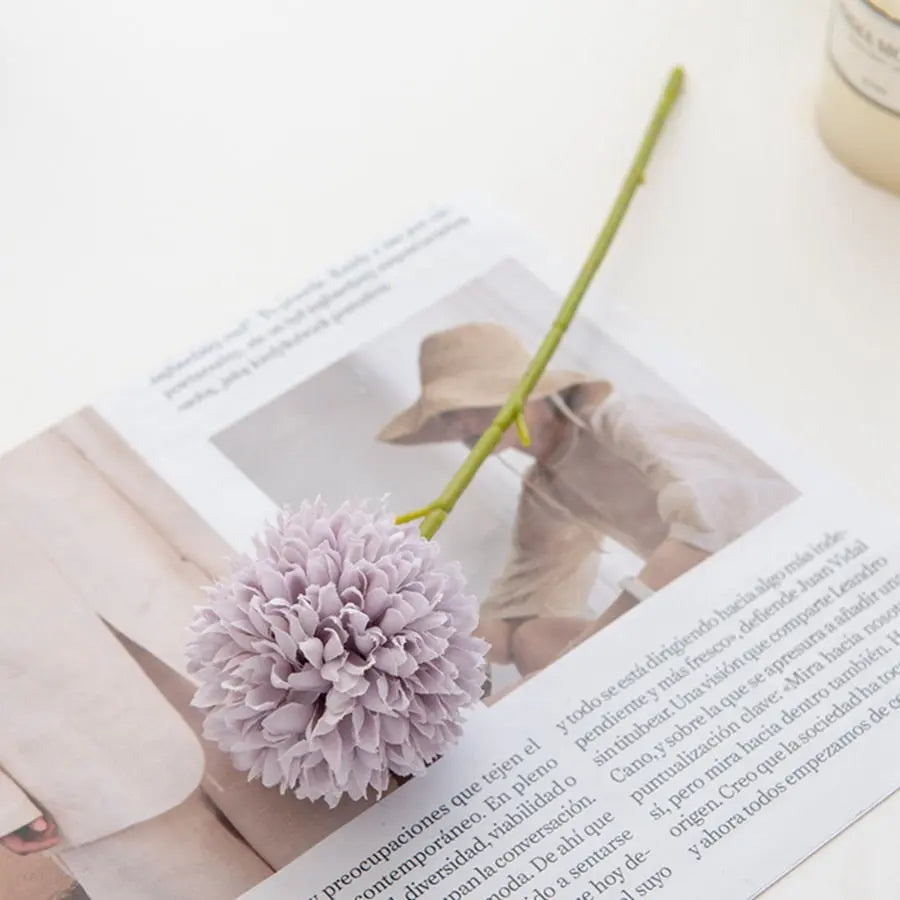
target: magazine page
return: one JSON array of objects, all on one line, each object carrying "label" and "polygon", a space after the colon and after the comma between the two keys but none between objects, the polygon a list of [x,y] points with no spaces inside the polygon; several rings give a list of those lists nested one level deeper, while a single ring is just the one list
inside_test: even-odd
[{"label": "magazine page", "polygon": [[444,207],[395,232],[133,385],[21,446],[1,460],[0,679],[4,710],[17,727],[0,737],[0,877],[16,900],[67,891],[70,897],[335,898],[749,898],[758,894],[897,787],[900,768],[893,753],[900,731],[900,559],[895,518],[854,494],[721,396],[704,376],[611,306],[588,307],[574,323],[535,396],[533,442],[527,452],[514,441],[489,459],[438,536],[443,558],[459,560],[482,608],[479,631],[491,644],[486,702],[471,713],[462,741],[426,772],[376,802],[311,803],[249,781],[217,746],[202,739],[202,714],[190,705],[196,686],[184,663],[187,627],[202,593],[283,504],[370,498],[399,513],[428,503],[458,466],[508,380],[517,377],[553,316],[565,285],[556,266],[502,220],[479,209]]}]

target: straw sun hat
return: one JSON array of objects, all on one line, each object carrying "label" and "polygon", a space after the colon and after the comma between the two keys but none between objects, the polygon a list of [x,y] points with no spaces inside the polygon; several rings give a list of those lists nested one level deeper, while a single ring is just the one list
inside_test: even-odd
[{"label": "straw sun hat", "polygon": [[[414,404],[394,418],[378,435],[380,441],[398,444],[415,444],[436,442],[450,439],[441,418],[445,413],[471,409],[498,409],[506,402],[531,360],[531,354],[515,335],[500,325],[489,323],[471,323],[428,336],[421,344],[419,358],[421,395]],[[610,383],[582,374],[566,371],[552,371],[544,373],[529,398],[539,399],[577,388],[597,403],[612,391]]]}]

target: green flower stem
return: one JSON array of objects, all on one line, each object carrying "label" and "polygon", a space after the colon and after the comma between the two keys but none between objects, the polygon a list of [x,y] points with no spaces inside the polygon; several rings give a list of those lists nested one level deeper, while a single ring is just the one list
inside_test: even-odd
[{"label": "green flower stem", "polygon": [[540,379],[576,313],[581,301],[613,240],[635,193],[644,180],[643,174],[667,117],[680,92],[684,76],[683,70],[679,67],[672,71],[629,170],[606,221],[548,333],[517,385],[487,430],[478,441],[436,501],[424,508],[399,517],[396,523],[401,524],[422,518],[421,532],[428,540],[435,535],[483,463],[493,451],[509,427],[515,423],[522,443],[527,445],[529,438],[524,416],[524,407],[532,391]]}]

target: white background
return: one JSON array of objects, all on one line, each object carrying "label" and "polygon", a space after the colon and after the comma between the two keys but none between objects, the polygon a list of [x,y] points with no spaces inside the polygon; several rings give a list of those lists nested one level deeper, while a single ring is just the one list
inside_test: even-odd
[{"label": "white background", "polygon": [[[144,3],[4,0],[0,6],[0,448],[9,447],[122,380],[134,377],[252,307],[284,296],[318,269],[436,202],[474,188],[500,202],[575,266],[595,235],[670,64],[688,68],[686,92],[590,301],[614,294],[709,367],[725,386],[863,485],[900,507],[900,200],[867,186],[832,161],[814,131],[814,107],[827,15],[826,0],[678,0],[479,0],[390,2],[233,2],[229,0],[159,0]],[[894,898],[900,867],[895,849],[900,803],[885,804],[773,891],[773,898]]]}]

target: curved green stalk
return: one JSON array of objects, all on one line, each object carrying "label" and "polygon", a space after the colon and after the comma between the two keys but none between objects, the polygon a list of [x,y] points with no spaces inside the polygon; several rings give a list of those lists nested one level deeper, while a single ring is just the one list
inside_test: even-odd
[{"label": "curved green stalk", "polygon": [[543,374],[572,320],[621,223],[635,193],[644,180],[643,174],[666,119],[681,89],[684,76],[683,68],[677,67],[671,73],[628,172],[605,223],[550,329],[519,382],[491,424],[478,441],[438,498],[426,507],[399,517],[396,523],[401,524],[423,517],[420,532],[429,540],[437,532],[483,463],[493,451],[508,428],[515,423],[523,444],[527,445],[529,438],[523,410],[530,394]]}]

